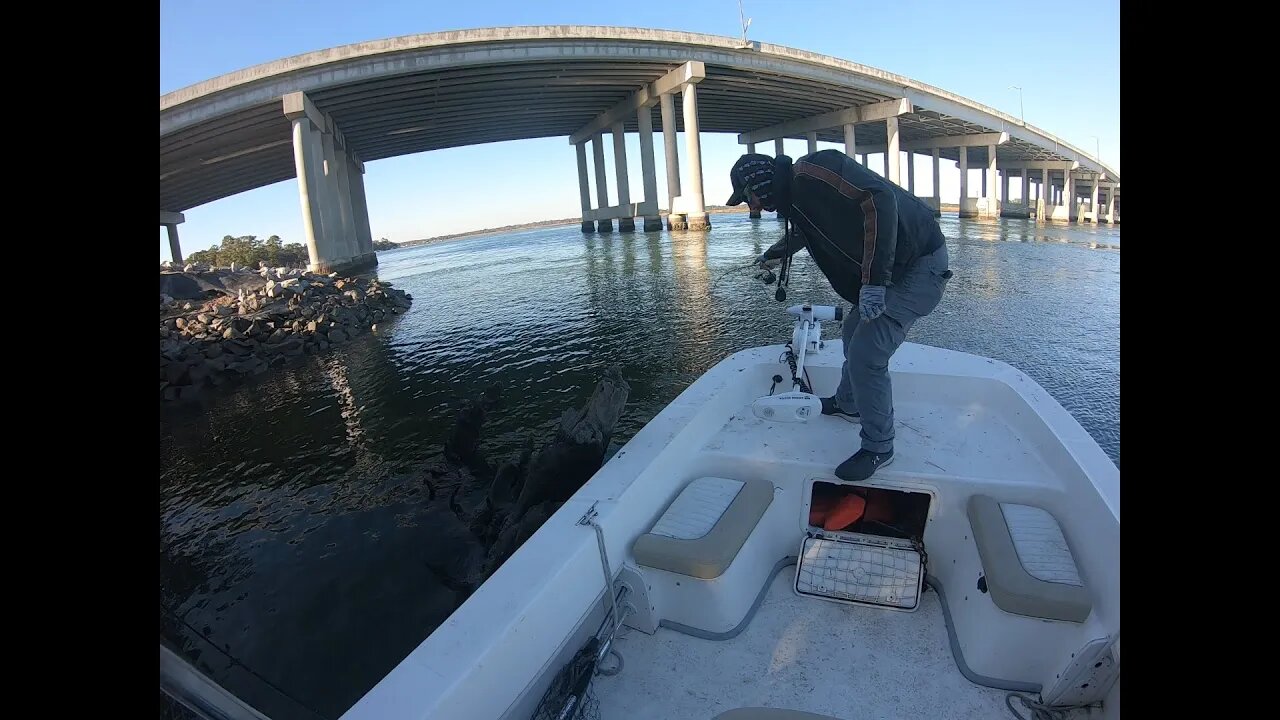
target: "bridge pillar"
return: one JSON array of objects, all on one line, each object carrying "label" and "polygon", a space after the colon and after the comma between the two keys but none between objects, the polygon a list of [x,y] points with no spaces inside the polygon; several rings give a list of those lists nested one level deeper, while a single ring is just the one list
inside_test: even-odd
[{"label": "bridge pillar", "polygon": [[337,194],[335,207],[339,218],[346,258],[350,262],[359,262],[362,253],[359,247],[359,242],[354,215],[353,199],[349,175],[349,165],[344,148],[338,146],[335,132],[325,134],[334,148],[333,169],[333,188]]},{"label": "bridge pillar", "polygon": [[323,177],[322,173],[323,155],[319,128],[315,126],[305,111],[299,109],[292,113],[286,112],[293,125],[292,132],[295,166],[298,181],[304,233],[309,255],[309,271],[325,273],[330,272],[331,258],[322,209],[324,202]]},{"label": "bridge pillar", "polygon": [[1030,211],[1030,179],[1029,170],[1023,169],[1021,172],[1022,186],[1021,195],[1022,203]]},{"label": "bridge pillar", "polygon": [[906,155],[907,159],[906,168],[907,166],[907,190],[913,195],[915,194],[914,185],[914,153],[908,150]]},{"label": "bridge pillar", "polygon": [[995,144],[987,146],[988,156],[988,169],[990,177],[991,186],[989,195],[985,192],[986,188],[984,186],[984,195],[988,197],[987,210],[987,217],[1000,217],[1000,204],[1004,200],[1004,196],[999,195],[997,157]]},{"label": "bridge pillar", "polygon": [[899,129],[898,117],[894,116],[886,119],[887,144],[885,169],[887,178],[894,184],[901,186],[901,163]]},{"label": "bridge pillar", "polygon": [[1068,222],[1074,222],[1077,220],[1076,213],[1076,207],[1075,186],[1071,175],[1072,171],[1071,164],[1069,163],[1065,165],[1064,176],[1064,183],[1062,195],[1063,201],[1067,208],[1067,216]]},{"label": "bridge pillar", "polygon": [[868,167],[867,153],[860,153],[860,162],[864,167]]},{"label": "bridge pillar", "polygon": [[1115,224],[1115,186],[1113,185],[1109,188],[1108,195],[1108,224]]},{"label": "bridge pillar", "polygon": [[643,216],[643,232],[661,231],[662,227],[661,219],[656,209],[658,200],[656,180],[656,172],[653,145],[652,120],[652,106],[648,105],[639,108],[637,116],[639,135],[642,171],[642,179],[645,203],[653,203],[654,210],[652,215]]},{"label": "bridge pillar", "polygon": [[321,182],[324,201],[322,209],[329,248],[328,258],[333,269],[348,264],[352,257],[347,221],[350,211],[344,204],[338,176],[337,152],[333,132],[321,132],[322,163],[321,168]]},{"label": "bridge pillar", "polygon": [[1090,206],[1094,224],[1098,224],[1101,220],[1101,213],[1099,209],[1099,189],[1100,181],[1098,176],[1095,176],[1093,181],[1091,205]]},{"label": "bridge pillar", "polygon": [[988,197],[987,168],[983,167],[980,172],[981,184],[979,197]]},{"label": "bridge pillar", "polygon": [[934,199],[935,203],[935,216],[941,216],[940,175],[940,148],[934,147],[932,150],[932,174]]},{"label": "bridge pillar", "polygon": [[851,158],[856,158],[856,137],[854,124],[850,123],[843,126],[845,154]]},{"label": "bridge pillar", "polygon": [[[597,132],[591,139],[594,161],[595,178],[598,204],[601,209],[608,207],[608,196],[603,147],[603,132]],[[602,219],[597,222],[599,232],[604,233],[613,232],[612,219]]]},{"label": "bridge pillar", "polygon": [[581,223],[581,232],[586,233],[595,233],[595,221],[587,219],[587,214],[593,211],[589,184],[585,142],[581,142],[574,145],[577,165],[580,195],[580,203],[583,216]]},{"label": "bridge pillar", "polygon": [[1041,168],[1041,174],[1036,211],[1036,221],[1043,224],[1047,219],[1047,209],[1051,202],[1048,195],[1051,195],[1052,189],[1049,183],[1049,177],[1047,168]]},{"label": "bridge pillar", "polygon": [[615,171],[617,183],[619,206],[625,214],[618,222],[619,232],[635,232],[634,219],[629,213],[631,204],[629,192],[629,179],[626,154],[624,124],[619,120],[611,126],[615,159]]},{"label": "bridge pillar", "polygon": [[968,168],[967,147],[959,146],[959,153],[960,185],[958,208],[959,217],[972,217],[974,213],[966,207],[968,198]]},{"label": "bridge pillar", "polygon": [[172,262],[176,265],[183,266],[183,257],[180,246],[177,225],[185,221],[183,214],[165,211],[160,211],[160,224],[166,228],[170,247]]},{"label": "bridge pillar", "polygon": [[[775,157],[781,156],[785,154],[784,139],[782,138],[776,138],[774,141]],[[779,213],[775,213],[776,220],[785,221],[785,217]]]},{"label": "bridge pillar", "polygon": [[807,133],[806,132],[807,148],[807,153],[810,154],[817,152],[817,133],[812,131]]},{"label": "bridge pillar", "polygon": [[687,149],[690,167],[690,188],[687,208],[688,229],[695,231],[709,229],[711,225],[705,210],[703,187],[699,124],[697,105],[697,85],[692,83],[684,86],[682,93],[682,105]]},{"label": "bridge pillar", "polygon": [[367,204],[367,198],[363,180],[364,168],[362,164],[348,154],[347,158],[352,207],[359,253],[359,263],[364,264],[377,264],[377,255],[374,249]]},{"label": "bridge pillar", "polygon": [[671,93],[660,95],[659,101],[663,135],[668,191],[668,230],[682,230],[687,228],[687,222],[683,216],[674,212],[675,198],[681,196],[681,184],[679,166],[676,123],[674,108],[674,99]]}]

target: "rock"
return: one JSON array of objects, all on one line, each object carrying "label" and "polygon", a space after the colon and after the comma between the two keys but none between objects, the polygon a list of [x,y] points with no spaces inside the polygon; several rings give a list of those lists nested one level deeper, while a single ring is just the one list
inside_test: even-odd
[{"label": "rock", "polygon": [[377,332],[378,328],[377,324],[373,324],[372,326],[371,324],[370,330],[373,332]]},{"label": "rock", "polygon": [[234,327],[230,327],[224,332],[223,337],[227,339],[238,339],[243,337],[243,332],[239,331]]},{"label": "rock", "polygon": [[229,306],[225,305],[219,305],[215,307],[215,313],[219,316],[224,317],[232,315],[234,313],[233,309]]},{"label": "rock", "polygon": [[319,332],[319,323],[313,320],[306,324],[306,331],[313,334]]},{"label": "rock", "polygon": [[341,329],[335,328],[328,333],[328,338],[331,343],[342,343],[348,340],[346,333]]},{"label": "rock", "polygon": [[221,344],[216,343],[208,345],[204,350],[205,357],[210,359],[219,357],[224,353]]},{"label": "rock", "polygon": [[280,353],[287,355],[298,355],[302,354],[303,348],[303,341],[296,337],[290,337],[282,342],[274,345],[270,345],[264,346],[270,351]]},{"label": "rock", "polygon": [[283,329],[277,329],[270,335],[266,341],[268,345],[279,343],[283,341],[290,336],[289,332]]}]

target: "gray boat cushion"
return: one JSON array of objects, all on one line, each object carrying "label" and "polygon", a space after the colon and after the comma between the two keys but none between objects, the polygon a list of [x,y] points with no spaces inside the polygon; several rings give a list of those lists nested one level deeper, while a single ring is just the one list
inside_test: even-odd
[{"label": "gray boat cushion", "polygon": [[1076,563],[1057,520],[1042,508],[1023,504],[1001,503],[986,495],[974,495],[969,500],[968,513],[989,591],[996,606],[1010,613],[1045,619],[1083,622],[1092,610],[1090,595],[1081,578]]},{"label": "gray boat cushion", "polygon": [[693,480],[684,488],[659,519],[650,532],[640,536],[633,545],[633,553],[638,564],[700,579],[713,579],[724,573],[756,526],[773,499],[774,489],[772,483],[762,480],[736,480],[724,478],[706,477]]}]

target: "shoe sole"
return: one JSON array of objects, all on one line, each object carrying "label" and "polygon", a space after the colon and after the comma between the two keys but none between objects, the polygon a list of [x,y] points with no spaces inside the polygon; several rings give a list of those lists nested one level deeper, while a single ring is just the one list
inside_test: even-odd
[{"label": "shoe sole", "polygon": [[830,413],[823,416],[839,418],[851,423],[860,423],[860,416],[841,413]]}]

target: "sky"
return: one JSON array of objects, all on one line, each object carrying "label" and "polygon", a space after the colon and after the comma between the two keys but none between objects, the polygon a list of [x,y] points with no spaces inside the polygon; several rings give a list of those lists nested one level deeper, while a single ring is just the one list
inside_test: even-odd
[{"label": "sky", "polygon": [[[746,16],[752,19],[747,38],[834,56],[912,78],[1008,113],[1057,136],[1120,170],[1119,0],[1079,0],[1071,4],[1072,28],[1064,29],[1063,5],[998,0],[969,4],[943,0],[865,1],[741,0]],[[649,0],[639,3],[418,0],[414,2],[323,0],[162,0],[160,7],[160,95],[227,73],[288,56],[352,43],[411,34],[493,26],[575,24],[661,28],[736,37],[741,34],[737,0]],[[366,163],[365,182],[373,237],[401,241],[497,226],[580,215],[575,153],[563,136],[439,150]],[[289,180],[187,210],[179,232],[184,255],[217,244],[224,235],[279,235],[286,242],[305,242],[296,180]],[[731,192],[727,171],[743,149],[730,134],[702,133],[704,193],[708,205],[722,205]],[[638,135],[627,135],[628,172],[634,203],[641,194]],[[932,196],[931,157],[916,154],[916,194]],[[942,202],[956,202],[959,195],[959,170],[942,161]],[[666,205],[660,133],[655,134],[660,205]],[[612,147],[606,134],[606,161],[612,204],[616,203]],[[786,152],[795,158],[807,152],[804,140],[787,140]],[[160,227],[160,258],[169,259],[167,233]],[[531,184],[525,172],[540,167],[544,177]],[[971,170],[970,195],[975,195],[980,171]],[[881,156],[871,155],[868,165],[883,173]],[[1020,197],[1020,179],[1011,179],[1011,198]],[[679,137],[682,169],[686,173],[683,135]],[[844,147],[819,143],[819,149]],[[521,172],[505,172],[519,163]]]}]

